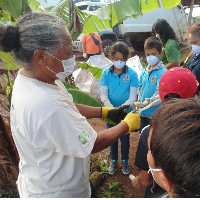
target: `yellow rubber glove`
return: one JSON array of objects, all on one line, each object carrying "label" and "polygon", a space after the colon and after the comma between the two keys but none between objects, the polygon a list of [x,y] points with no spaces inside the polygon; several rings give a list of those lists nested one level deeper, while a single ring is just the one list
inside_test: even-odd
[{"label": "yellow rubber glove", "polygon": [[184,66],[186,64],[189,59],[188,56],[184,61]]},{"label": "yellow rubber glove", "polygon": [[105,107],[101,107],[101,118],[107,118],[108,112],[109,111],[112,109],[113,109],[115,108]]},{"label": "yellow rubber glove", "polygon": [[140,128],[141,121],[140,118],[140,114],[138,114],[130,112],[125,118],[125,119],[120,122],[124,122],[128,125],[129,129],[129,132],[127,134],[132,131]]}]

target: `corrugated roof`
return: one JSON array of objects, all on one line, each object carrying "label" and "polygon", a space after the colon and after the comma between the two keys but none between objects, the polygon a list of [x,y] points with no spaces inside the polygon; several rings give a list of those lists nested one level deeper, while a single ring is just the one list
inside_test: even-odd
[{"label": "corrugated roof", "polygon": [[[192,0],[181,0],[182,5],[185,6],[190,7],[191,1]],[[200,0],[195,0],[194,3],[194,5],[199,5],[200,7]]]}]

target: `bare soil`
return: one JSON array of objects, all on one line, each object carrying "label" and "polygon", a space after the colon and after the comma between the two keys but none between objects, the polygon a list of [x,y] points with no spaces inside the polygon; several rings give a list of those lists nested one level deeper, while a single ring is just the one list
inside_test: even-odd
[{"label": "bare soil", "polygon": [[[103,187],[108,190],[108,184],[111,183],[116,182],[120,182],[124,190],[123,195],[117,197],[125,198],[129,198],[133,197],[138,198],[144,198],[145,188],[141,190],[137,190],[132,187],[131,180],[130,180],[128,175],[124,175],[122,172],[122,163],[120,159],[118,161],[117,170],[115,174],[113,175],[108,175],[108,177],[104,179],[103,184],[100,186]],[[131,168],[131,174],[132,174],[136,176],[139,174],[139,169],[134,165],[136,150],[137,152],[137,147],[139,139],[139,132],[132,132],[130,136],[130,147],[129,160],[129,164]],[[98,163],[98,161],[106,162],[108,167],[110,163],[110,150],[111,149],[107,148],[106,149],[98,153],[94,154],[91,155],[91,164],[95,162]],[[88,121],[94,129],[98,132],[99,132],[106,129],[106,123],[98,119],[89,119]],[[99,198],[103,198],[103,196],[101,195],[103,191],[99,188],[97,188]],[[119,159],[120,157],[120,141],[119,143]]]}]

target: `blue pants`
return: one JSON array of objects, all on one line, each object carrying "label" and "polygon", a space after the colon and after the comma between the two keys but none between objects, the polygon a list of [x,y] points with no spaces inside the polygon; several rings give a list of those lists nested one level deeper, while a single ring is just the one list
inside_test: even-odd
[{"label": "blue pants", "polygon": [[[121,148],[121,160],[128,160],[129,158],[129,154],[130,140],[129,140],[130,138],[130,134],[126,134],[128,135],[125,135],[121,137],[120,136]],[[110,154],[111,160],[118,160],[118,140],[110,146]],[[107,123],[106,125],[108,129],[114,126],[114,125],[109,124]]]}]

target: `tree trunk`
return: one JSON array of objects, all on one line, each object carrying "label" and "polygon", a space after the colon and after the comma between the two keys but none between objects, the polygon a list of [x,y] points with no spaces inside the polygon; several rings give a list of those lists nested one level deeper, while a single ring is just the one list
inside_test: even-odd
[{"label": "tree trunk", "polygon": [[188,26],[191,26],[192,12],[193,12],[194,4],[194,0],[191,0],[190,9],[188,20]]},{"label": "tree trunk", "polygon": [[19,158],[18,153],[11,134],[10,126],[9,121],[10,123],[9,116],[9,112],[8,114],[3,116],[1,114],[0,117],[0,186],[1,190],[5,188],[5,187],[9,185],[12,187],[16,188],[16,183],[18,175],[18,166]]}]

